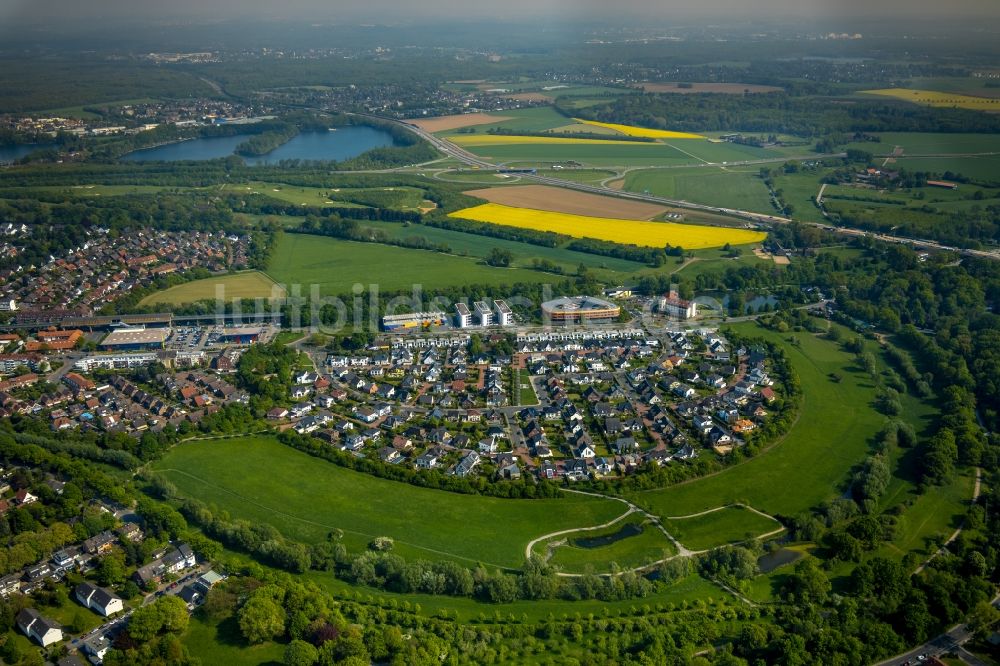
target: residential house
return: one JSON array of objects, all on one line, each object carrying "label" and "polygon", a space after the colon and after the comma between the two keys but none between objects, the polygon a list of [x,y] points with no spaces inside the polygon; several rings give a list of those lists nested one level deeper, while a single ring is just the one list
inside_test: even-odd
[{"label": "residential house", "polygon": [[124,608],[123,601],[120,597],[102,588],[96,586],[88,582],[83,582],[76,586],[75,591],[75,596],[79,603],[105,617],[121,612]]},{"label": "residential house", "polygon": [[16,624],[23,633],[44,647],[60,642],[63,638],[61,627],[55,622],[46,618],[32,608],[25,608],[16,616]]}]

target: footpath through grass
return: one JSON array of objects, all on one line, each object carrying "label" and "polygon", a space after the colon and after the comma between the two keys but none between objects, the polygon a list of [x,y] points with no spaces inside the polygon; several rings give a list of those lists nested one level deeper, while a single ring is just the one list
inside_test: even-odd
[{"label": "footpath through grass", "polygon": [[687,548],[694,551],[706,550],[731,543],[747,541],[782,528],[781,524],[774,519],[764,516],[742,507],[734,506],[686,518],[677,518],[663,521],[664,527],[682,544]]},{"label": "footpath through grass", "polygon": [[511,500],[443,492],[385,480],[349,470],[282,445],[270,435],[241,438],[193,442],[177,446],[154,466],[177,486],[182,496],[196,498],[229,512],[235,518],[271,524],[290,538],[313,543],[324,541],[333,529],[342,529],[349,549],[359,551],[375,536],[392,536],[396,542],[395,551],[408,558],[453,559],[469,564],[479,562],[502,567],[519,567],[524,561],[524,548],[531,539],[556,530],[602,524],[624,513],[621,503],[582,495],[548,500]]}]

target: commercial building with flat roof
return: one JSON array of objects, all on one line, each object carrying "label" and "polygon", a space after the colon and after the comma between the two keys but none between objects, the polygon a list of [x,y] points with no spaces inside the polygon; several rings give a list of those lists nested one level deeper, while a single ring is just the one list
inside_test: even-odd
[{"label": "commercial building with flat roof", "polygon": [[221,331],[219,338],[221,342],[233,344],[252,344],[258,341],[263,331],[262,327],[241,327],[237,328],[226,328]]},{"label": "commercial building with flat roof", "polygon": [[420,312],[395,315],[387,315],[382,318],[382,326],[385,331],[396,331],[435,325],[439,326],[444,324],[447,318],[446,313],[439,311],[432,311],[428,312]]},{"label": "commercial building with flat roof", "polygon": [[104,349],[117,351],[155,349],[162,349],[166,339],[170,333],[170,329],[164,328],[119,329],[112,332],[100,343]]},{"label": "commercial building with flat roof", "polygon": [[620,315],[620,307],[604,299],[591,296],[575,296],[573,297],[563,297],[544,302],[541,307],[544,320],[554,323],[579,323],[589,321],[613,321]]}]

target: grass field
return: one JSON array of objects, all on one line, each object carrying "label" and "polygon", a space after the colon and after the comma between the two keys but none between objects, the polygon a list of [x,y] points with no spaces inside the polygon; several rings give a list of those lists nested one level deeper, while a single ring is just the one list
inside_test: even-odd
[{"label": "grass field", "polygon": [[994,184],[1000,184],[1000,155],[995,156],[918,158],[901,158],[896,160],[895,167],[915,171],[922,171],[942,174],[947,171],[960,174],[968,178],[983,181]]},{"label": "grass field", "polygon": [[689,249],[720,247],[727,243],[737,245],[761,242],[767,234],[742,229],[592,217],[504,206],[497,204],[484,204],[452,213],[450,217],[461,218],[544,231],[551,231],[579,238],[592,238],[609,241],[629,243],[649,247],[663,247],[668,244]]},{"label": "grass field", "polygon": [[[915,497],[911,506],[906,509],[899,521],[894,538],[882,547],[879,552],[886,557],[902,558],[907,552],[916,551],[929,556],[933,549],[928,548],[927,539],[933,536],[942,536],[946,538],[960,525],[972,496],[974,481],[974,472],[967,470],[954,476],[950,483]],[[912,492],[912,488],[904,485],[904,492]],[[893,496],[898,500],[903,498],[901,493],[897,493]]]},{"label": "grass field", "polygon": [[607,170],[597,169],[556,169],[554,170],[544,170],[540,171],[541,175],[559,178],[565,180],[576,182],[595,184],[612,177],[616,175],[616,172]]},{"label": "grass field", "polygon": [[658,139],[705,139],[702,135],[690,133],[646,128],[635,126],[578,119],[574,119],[576,122],[612,130],[619,133],[627,136]]},{"label": "grass field", "polygon": [[391,223],[365,222],[363,226],[381,231],[390,237],[402,239],[416,237],[421,237],[431,242],[448,245],[455,254],[467,254],[473,257],[485,258],[494,247],[510,250],[513,256],[512,265],[516,267],[530,267],[534,258],[547,259],[556,263],[571,273],[582,263],[591,269],[598,269],[619,274],[629,274],[647,269],[645,264],[622,259],[568,250],[561,247],[551,248],[522,242],[496,238],[422,225],[411,225],[407,226]]},{"label": "grass field", "polygon": [[318,285],[322,296],[349,293],[355,283],[376,284],[383,290],[407,289],[418,283],[429,289],[458,284],[479,284],[492,285],[552,281],[552,276],[536,271],[514,268],[494,268],[481,263],[478,258],[454,256],[425,250],[410,249],[371,243],[363,243],[305,234],[286,234],[279,241],[273,252],[268,273],[274,280],[286,285],[303,285],[304,294],[312,284]]},{"label": "grass field", "polygon": [[687,262],[684,266],[674,265],[677,274],[682,275],[690,280],[695,280],[698,275],[710,273],[721,273],[730,268],[738,268],[744,266],[753,266],[762,264],[774,265],[770,259],[762,259],[756,256],[748,247],[736,258],[727,257],[725,251],[719,250],[703,250],[698,252],[695,260]]},{"label": "grass field", "polygon": [[970,96],[957,93],[900,88],[861,91],[861,94],[888,97],[925,106],[938,107],[950,107],[981,111],[1000,112],[1000,99]]},{"label": "grass field", "polygon": [[912,155],[942,155],[992,153],[1000,152],[1000,135],[992,134],[950,133],[888,133],[875,133],[882,140],[878,142],[860,142],[847,144],[847,148],[854,148],[870,152],[876,155],[890,155],[897,145],[903,149],[903,156]]},{"label": "grass field", "polygon": [[[732,327],[742,333],[779,342],[783,345],[799,375],[803,392],[803,401],[797,420],[785,437],[770,450],[742,464],[728,468],[715,475],[663,489],[634,493],[629,497],[648,510],[662,516],[690,514],[726,504],[742,503],[771,514],[790,516],[841,495],[852,468],[865,457],[885,419],[870,406],[874,399],[874,388],[869,377],[854,363],[853,357],[828,340],[806,333],[798,333],[799,346],[787,345],[786,337],[751,324],[739,324]],[[903,417],[922,432],[927,414],[906,397]],[[829,373],[837,373],[843,378],[840,383],[830,381]]]},{"label": "grass field", "polygon": [[[556,111],[550,106],[544,106],[514,110],[505,110],[502,115],[510,119],[476,127],[476,134],[484,134],[491,129],[500,128],[516,131],[544,131],[567,125],[571,120]],[[455,134],[455,130],[449,130],[440,134],[451,136]]]},{"label": "grass field", "polygon": [[702,164],[702,160],[665,143],[591,140],[588,144],[576,139],[569,139],[559,143],[530,144],[521,142],[508,144],[476,145],[465,145],[469,151],[487,159],[510,166],[548,168],[555,164],[573,162],[589,167],[656,166],[677,166]]},{"label": "grass field", "polygon": [[712,168],[686,169],[652,169],[633,171],[628,174],[625,181],[625,189],[632,192],[648,192],[654,195],[709,205],[766,213],[774,213],[768,191],[757,170],[748,167],[743,170],[727,170]]},{"label": "grass field", "polygon": [[208,278],[187,282],[150,295],[140,301],[140,305],[152,305],[160,303],[172,305],[179,305],[205,299],[215,299],[219,297],[228,302],[235,298],[280,298],[284,296],[284,289],[262,273],[257,271],[250,271],[235,274]]},{"label": "grass field", "polygon": [[[616,568],[623,569],[635,568],[649,564],[676,553],[676,548],[659,529],[642,516],[634,515],[609,527],[599,530],[574,532],[535,546],[534,551],[543,558],[550,551],[549,563],[568,573],[610,573]],[[637,531],[605,545],[587,547],[586,540],[619,535],[623,529]]]},{"label": "grass field", "polygon": [[278,664],[283,662],[285,645],[281,643],[267,642],[257,645],[250,646],[243,637],[236,618],[232,617],[216,624],[204,620],[199,612],[191,617],[187,630],[181,638],[191,655],[206,664]]},{"label": "grass field", "polygon": [[[621,503],[581,495],[553,500],[509,500],[436,491],[381,479],[345,469],[280,444],[270,436],[259,436],[234,439],[193,442],[175,447],[154,466],[179,487],[182,496],[195,497],[229,511],[235,517],[272,524],[289,537],[306,542],[322,542],[333,529],[343,529],[345,542],[353,550],[363,549],[374,536],[390,535],[396,542],[395,551],[407,557],[448,558],[470,563],[481,562],[494,566],[517,567],[523,562],[525,546],[531,539],[555,530],[601,524],[623,513]],[[503,538],[497,538],[497,528],[503,529]]]},{"label": "grass field", "polygon": [[750,540],[783,527],[775,520],[739,506],[731,506],[691,517],[667,519],[663,520],[664,527],[682,544],[690,550],[698,551],[712,549],[726,544]]}]

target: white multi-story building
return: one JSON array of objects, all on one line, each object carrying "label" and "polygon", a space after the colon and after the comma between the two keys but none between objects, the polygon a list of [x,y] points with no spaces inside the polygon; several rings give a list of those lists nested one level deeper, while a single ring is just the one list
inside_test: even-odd
[{"label": "white multi-story building", "polygon": [[102,355],[86,357],[77,361],[74,367],[85,372],[90,372],[97,368],[112,369],[125,369],[139,367],[154,363],[157,359],[157,354],[150,352],[139,352],[135,353]]},{"label": "white multi-story building", "polygon": [[669,294],[661,298],[659,302],[659,308],[661,312],[675,318],[682,319],[691,319],[697,316],[697,305],[694,301],[690,301],[680,298],[676,291],[671,291]]},{"label": "white multi-story building", "polygon": [[494,300],[493,302],[496,314],[496,323],[501,326],[509,326],[513,325],[513,314],[510,308],[504,300]]},{"label": "white multi-story building", "polygon": [[478,325],[485,327],[492,325],[493,321],[493,312],[487,303],[482,301],[476,301],[474,305]]},{"label": "white multi-story building", "polygon": [[472,315],[467,305],[460,302],[455,304],[456,313],[456,317],[455,319],[457,328],[467,328],[472,326]]}]

